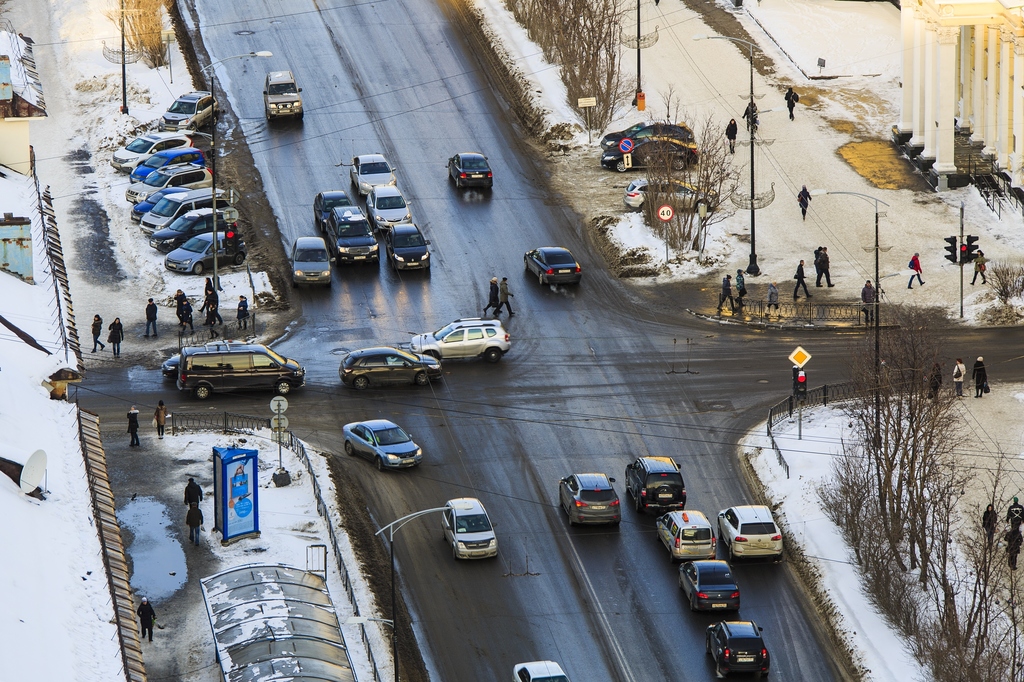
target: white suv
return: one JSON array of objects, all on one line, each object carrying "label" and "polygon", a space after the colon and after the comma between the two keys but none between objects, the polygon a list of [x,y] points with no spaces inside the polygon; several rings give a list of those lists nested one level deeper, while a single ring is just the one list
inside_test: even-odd
[{"label": "white suv", "polygon": [[504,354],[510,350],[510,335],[503,327],[500,320],[487,320],[480,318],[462,318],[449,324],[433,333],[415,335],[411,341],[411,347],[414,352],[429,355],[439,359],[482,357],[489,362],[498,362]]},{"label": "white suv", "polygon": [[730,560],[739,557],[772,556],[778,561],[783,557],[783,542],[781,534],[768,507],[761,505],[734,506],[718,513],[718,522],[721,540],[728,546]]},{"label": "white suv", "polygon": [[656,520],[656,529],[658,536],[669,551],[673,561],[679,561],[701,559],[714,559],[716,555],[716,540],[711,524],[705,515],[698,511],[689,510],[668,512]]},{"label": "white suv", "polygon": [[475,498],[459,498],[447,501],[445,510],[442,514],[442,529],[445,541],[451,544],[454,559],[488,558],[497,556],[497,539],[486,511],[481,502]]}]

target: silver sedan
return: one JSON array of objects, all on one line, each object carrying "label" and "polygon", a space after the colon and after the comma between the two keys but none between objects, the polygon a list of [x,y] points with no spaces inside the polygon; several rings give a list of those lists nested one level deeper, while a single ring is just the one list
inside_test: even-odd
[{"label": "silver sedan", "polygon": [[390,230],[393,225],[411,222],[411,215],[408,203],[398,188],[390,185],[372,187],[366,198],[367,215],[374,228],[378,230]]},{"label": "silver sedan", "polygon": [[375,462],[378,470],[413,467],[421,462],[422,450],[412,439],[411,435],[389,420],[372,420],[370,421],[349,423],[343,427],[345,452],[350,456],[360,456]]},{"label": "silver sedan", "polygon": [[359,195],[363,196],[369,193],[373,187],[392,185],[396,184],[395,170],[381,154],[367,154],[353,157],[350,167],[350,178],[352,185],[356,187]]}]

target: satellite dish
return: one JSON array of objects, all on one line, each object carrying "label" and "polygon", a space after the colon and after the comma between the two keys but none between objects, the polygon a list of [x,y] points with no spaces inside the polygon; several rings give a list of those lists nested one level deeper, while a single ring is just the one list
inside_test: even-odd
[{"label": "satellite dish", "polygon": [[20,482],[21,491],[26,494],[30,494],[38,488],[39,488],[46,471],[47,456],[44,450],[40,449],[34,452],[28,459],[24,465],[21,473]]}]

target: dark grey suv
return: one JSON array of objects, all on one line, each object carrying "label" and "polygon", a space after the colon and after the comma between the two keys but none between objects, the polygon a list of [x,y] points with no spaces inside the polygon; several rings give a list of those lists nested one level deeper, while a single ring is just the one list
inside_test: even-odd
[{"label": "dark grey suv", "polygon": [[651,511],[660,512],[685,509],[687,494],[679,466],[675,461],[667,457],[641,457],[625,468],[626,490],[633,497],[636,510],[640,512]]},{"label": "dark grey suv", "polygon": [[559,486],[559,498],[561,507],[565,510],[570,525],[592,523],[619,523],[621,519],[619,497],[611,484],[616,480],[601,473],[584,473],[582,474],[573,474],[561,480]]}]

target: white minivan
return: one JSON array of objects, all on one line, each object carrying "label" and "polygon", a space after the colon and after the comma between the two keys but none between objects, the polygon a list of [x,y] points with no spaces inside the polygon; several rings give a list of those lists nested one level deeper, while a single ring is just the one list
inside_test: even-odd
[{"label": "white minivan", "polygon": [[447,509],[442,513],[442,530],[445,541],[451,545],[454,559],[488,558],[497,556],[497,539],[486,511],[481,502],[475,498],[457,498],[446,502]]}]

